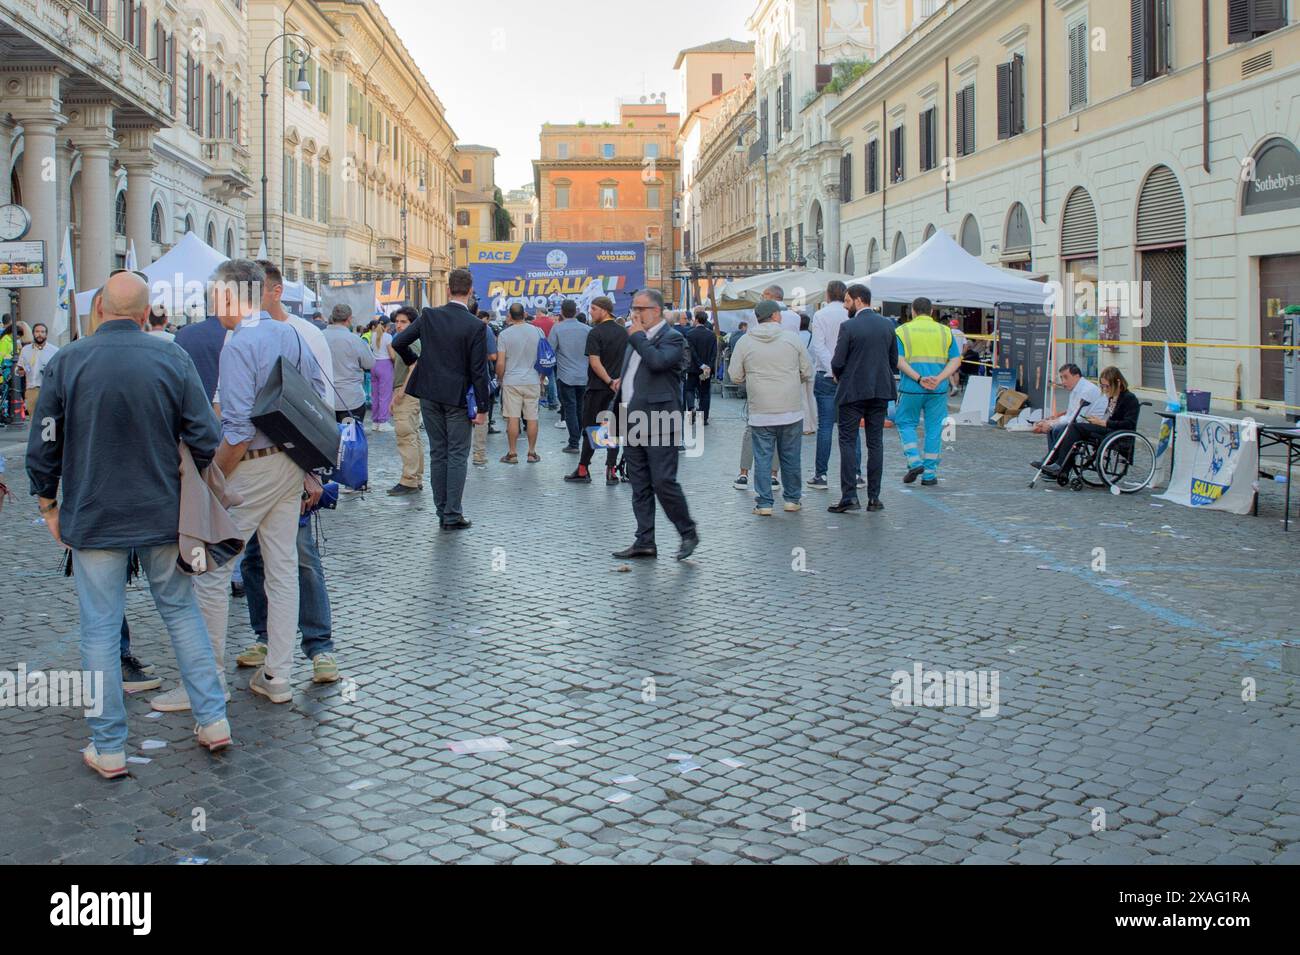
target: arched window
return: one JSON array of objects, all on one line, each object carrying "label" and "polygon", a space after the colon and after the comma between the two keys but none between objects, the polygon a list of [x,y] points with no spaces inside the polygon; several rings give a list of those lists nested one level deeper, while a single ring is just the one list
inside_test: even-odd
[{"label": "arched window", "polygon": [[186,214],[184,221],[184,230],[186,234],[194,232],[195,225],[192,215]]},{"label": "arched window", "polygon": [[931,223],[926,226],[921,237],[923,242],[927,241],[934,235],[936,230],[935,226]]},{"label": "arched window", "polygon": [[1066,201],[1062,217],[1060,253],[1064,257],[1095,257],[1098,250],[1098,224],[1095,206],[1087,190],[1079,187],[1072,190]]},{"label": "arched window", "polygon": [[853,249],[851,245],[847,245],[845,251],[843,269],[844,273],[853,276],[855,273],[855,265]]},{"label": "arched window", "polygon": [[876,241],[874,238],[870,240],[868,248],[868,257],[867,268],[869,274],[873,274],[878,271],[880,267],[879,256],[879,249]]},{"label": "arched window", "polygon": [[901,231],[896,234],[893,244],[893,252],[892,261],[896,263],[908,254],[906,242]]},{"label": "arched window", "polygon": [[228,258],[233,258],[235,254],[235,236],[232,228],[228,228],[225,241],[225,253]]},{"label": "arched window", "polygon": [[1028,214],[1022,203],[1016,201],[1009,211],[1006,222],[1003,246],[1003,259],[1010,261],[1029,261],[1032,244],[1031,228]]},{"label": "arched window", "polygon": [[127,203],[125,191],[121,191],[117,193],[115,208],[115,234],[121,236],[126,236],[127,218]]},{"label": "arched window", "polygon": [[967,215],[962,223],[959,239],[960,244],[964,250],[972,256],[979,257],[982,253],[982,243],[978,223],[973,215]]},{"label": "arched window", "polygon": [[155,244],[161,245],[164,241],[163,233],[164,219],[163,210],[159,204],[154,204],[151,213],[151,221],[150,225],[151,233],[151,241]]},{"label": "arched window", "polygon": [[211,247],[215,248],[217,241],[217,234],[215,222],[209,220],[206,231],[206,243]]}]

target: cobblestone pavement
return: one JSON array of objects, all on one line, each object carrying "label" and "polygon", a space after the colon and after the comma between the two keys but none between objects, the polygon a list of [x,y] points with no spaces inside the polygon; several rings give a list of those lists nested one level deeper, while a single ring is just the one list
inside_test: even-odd
[{"label": "cobblestone pavement", "polygon": [[[467,534],[439,533],[430,498],[348,497],[326,519],[326,560],[341,667],[353,684],[313,686],[302,663],[293,705],[276,707],[246,691],[247,670],[232,676],[235,747],[214,758],[195,746],[185,714],[148,721],[147,693],[128,700],[131,754],[149,737],[168,742],[124,781],[104,783],[79,763],[86,725],[74,710],[0,710],[0,862],[168,863],[192,855],[218,862],[694,863],[1300,862],[1300,750],[1295,677],[1280,669],[1280,642],[1295,635],[1298,528],[1284,535],[1277,489],[1267,487],[1261,518],[1193,512],[1138,496],[1026,486],[1041,438],[963,427],[934,489],[904,488],[897,434],[888,432],[884,513],[830,516],[834,492],[806,491],[804,511],[756,519],[749,496],[732,489],[741,425],[737,401],[717,402],[702,457],[682,459],[681,475],[704,542],[689,563],[665,555],[620,573],[608,554],[633,536],[628,487],[564,485],[563,434],[543,418],[540,465],[499,465],[505,436],[491,438],[488,469],[470,469],[466,511],[476,524]],[[78,667],[74,592],[28,499],[1,515],[8,582],[0,626],[7,666]],[[1000,699],[995,717],[969,707],[893,707],[891,673],[923,669],[997,671]],[[172,685],[176,668],[146,590],[132,589],[127,607],[138,650]],[[372,436],[374,486],[388,488],[398,474],[392,435]],[[448,741],[503,736],[509,751],[454,756]],[[230,658],[247,642],[246,626],[232,625]],[[677,536],[662,526],[660,548],[671,553]],[[1242,701],[1247,677],[1258,698]],[[1100,546],[1107,569],[1092,570]],[[700,765],[683,773],[682,753]]]}]

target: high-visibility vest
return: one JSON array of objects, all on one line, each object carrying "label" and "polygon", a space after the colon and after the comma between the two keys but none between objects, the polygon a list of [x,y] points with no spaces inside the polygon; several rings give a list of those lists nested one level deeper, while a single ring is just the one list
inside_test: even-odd
[{"label": "high-visibility vest", "polygon": [[904,359],[915,368],[919,364],[936,365],[940,369],[947,364],[953,340],[952,332],[949,327],[938,323],[931,316],[924,315],[916,317],[910,322],[898,327],[896,333],[900,340]]}]

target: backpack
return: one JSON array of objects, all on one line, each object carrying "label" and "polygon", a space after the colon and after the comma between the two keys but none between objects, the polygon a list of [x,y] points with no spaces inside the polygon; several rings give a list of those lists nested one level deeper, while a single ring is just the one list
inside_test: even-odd
[{"label": "backpack", "polygon": [[539,339],[537,349],[537,355],[534,366],[539,375],[549,376],[557,364],[557,357],[554,350],[545,336],[541,336],[539,331]]}]

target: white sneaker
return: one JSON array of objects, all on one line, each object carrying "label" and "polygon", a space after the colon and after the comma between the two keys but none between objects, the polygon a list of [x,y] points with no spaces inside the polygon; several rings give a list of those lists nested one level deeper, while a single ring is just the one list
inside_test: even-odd
[{"label": "white sneaker", "polygon": [[563,429],[567,428],[566,422],[562,419],[556,421],[556,423],[552,426],[556,429]]},{"label": "white sneaker", "polygon": [[[151,708],[160,712],[181,712],[191,710],[191,704],[183,684],[179,684],[171,690],[155,695],[150,701]],[[220,676],[220,682],[225,701],[230,703],[231,695],[223,672]]]},{"label": "white sneaker", "polygon": [[388,422],[384,422],[376,427],[376,430],[382,432],[391,432],[394,430],[392,425]]},{"label": "white sneaker", "polygon": [[121,777],[127,774],[124,753],[106,754],[102,755],[98,753],[93,743],[90,743],[83,752],[83,760],[85,764],[107,780]]},{"label": "white sneaker", "polygon": [[291,702],[293,697],[292,687],[287,679],[279,678],[268,678],[264,667],[258,669],[250,681],[249,688],[252,692],[265,697],[274,703],[281,704]]},{"label": "white sneaker", "polygon": [[223,749],[231,744],[231,734],[228,720],[222,719],[203,727],[196,726],[194,730],[198,744],[213,752]]}]

